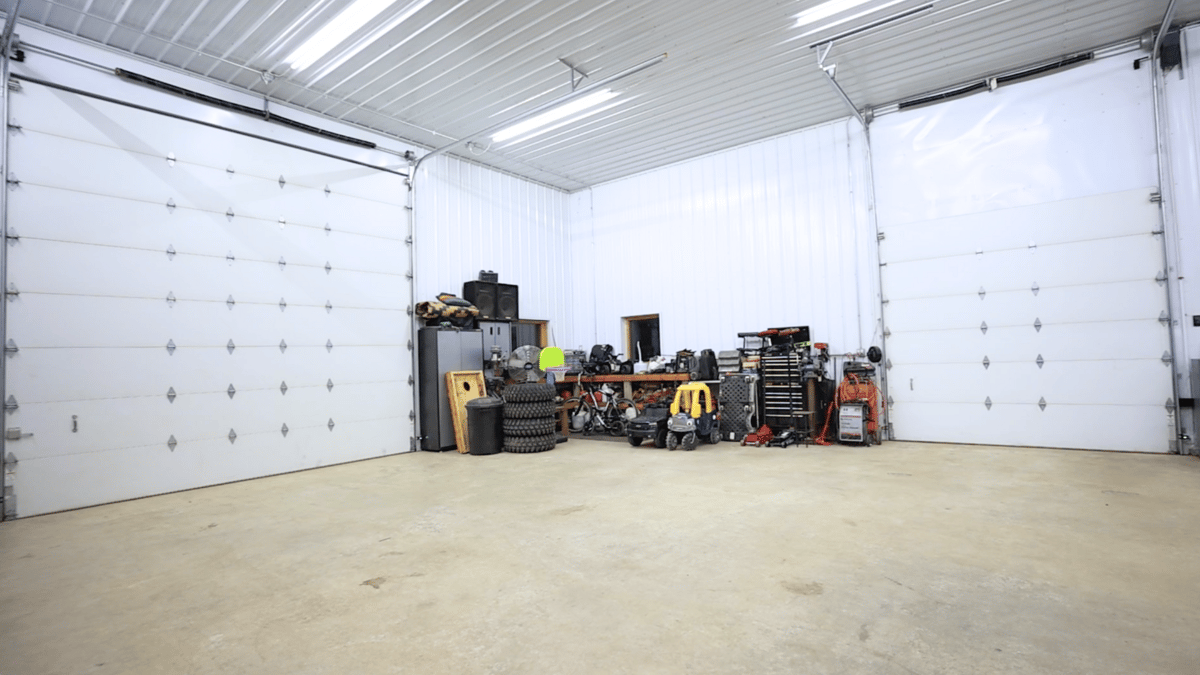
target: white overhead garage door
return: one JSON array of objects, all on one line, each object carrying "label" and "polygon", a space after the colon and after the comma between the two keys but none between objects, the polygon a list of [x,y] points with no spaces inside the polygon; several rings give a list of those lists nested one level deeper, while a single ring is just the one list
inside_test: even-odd
[{"label": "white overhead garage door", "polygon": [[880,246],[893,433],[904,440],[1162,452],[1172,449],[1171,376],[1165,290],[1158,207],[1155,203],[1154,140],[1148,69],[1134,72],[1122,58],[926,109],[881,117],[872,129],[879,187]]},{"label": "white overhead garage door", "polygon": [[11,340],[5,375],[9,404],[5,425],[34,435],[6,442],[17,464],[8,466],[16,516],[31,515],[407,451],[412,433],[408,304],[406,185],[404,176],[229,132],[25,82],[12,96],[12,118],[22,126],[10,138],[9,228],[8,277],[7,334]]}]

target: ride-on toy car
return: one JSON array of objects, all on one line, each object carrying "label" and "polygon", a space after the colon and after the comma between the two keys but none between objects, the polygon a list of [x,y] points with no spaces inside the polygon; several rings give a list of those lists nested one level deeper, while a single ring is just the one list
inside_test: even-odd
[{"label": "ride-on toy car", "polygon": [[631,446],[639,446],[647,439],[651,440],[657,448],[666,448],[668,434],[667,421],[670,414],[668,407],[647,408],[638,416],[626,424],[626,429],[628,441]]},{"label": "ride-on toy car", "polygon": [[701,439],[714,444],[720,442],[720,433],[717,418],[717,407],[707,385],[699,382],[690,382],[679,386],[670,409],[671,416],[667,423],[666,447],[671,451],[681,446],[687,451],[694,450]]}]

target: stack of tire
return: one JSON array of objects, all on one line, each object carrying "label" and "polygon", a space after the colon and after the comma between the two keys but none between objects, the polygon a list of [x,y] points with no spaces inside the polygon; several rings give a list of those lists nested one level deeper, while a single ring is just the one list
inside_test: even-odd
[{"label": "stack of tire", "polygon": [[503,393],[504,403],[504,451],[512,453],[529,453],[544,452],[553,449],[556,443],[555,422],[555,400],[556,392],[553,385],[537,383],[508,384]]}]

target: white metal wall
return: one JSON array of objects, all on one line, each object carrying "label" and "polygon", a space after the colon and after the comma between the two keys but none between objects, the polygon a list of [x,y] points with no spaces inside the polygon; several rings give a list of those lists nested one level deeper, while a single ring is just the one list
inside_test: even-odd
[{"label": "white metal wall", "polygon": [[733,349],[742,345],[736,333],[786,325],[809,325],[814,340],[827,342],[839,354],[878,344],[874,237],[866,210],[864,138],[856,121],[846,119],[584,190],[572,196],[573,243],[577,251],[576,280],[578,345],[585,349],[597,341],[621,348],[621,316],[660,314],[664,354],[687,348]]},{"label": "white metal wall", "polygon": [[1172,448],[1174,420],[1166,406],[1172,396],[1168,327],[1159,319],[1166,309],[1160,225],[1158,207],[1150,198],[1157,189],[1150,69],[1134,70],[1122,56],[950,102],[878,118],[872,128],[886,310],[894,434],[900,439],[1164,452]]},{"label": "white metal wall", "polygon": [[574,312],[572,303],[573,253],[569,238],[567,193],[444,155],[423,163],[416,178],[415,201],[417,227],[417,299],[427,301],[441,292],[461,294],[463,282],[476,279],[480,270],[495,270],[501,283],[519,285],[519,318],[550,321],[553,341],[560,346],[571,344]]}]

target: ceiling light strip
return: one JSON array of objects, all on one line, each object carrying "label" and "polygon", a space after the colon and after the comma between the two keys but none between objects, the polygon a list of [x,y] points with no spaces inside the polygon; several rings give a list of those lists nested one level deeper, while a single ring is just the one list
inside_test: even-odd
[{"label": "ceiling light strip", "polygon": [[487,128],[461,138],[431,151],[420,158],[414,168],[414,176],[424,161],[447,151],[461,143],[480,137],[489,136],[525,120],[558,107],[569,102],[596,92],[619,80],[642,71],[660,63],[666,59],[668,54],[664,53],[588,86],[577,89],[564,96],[533,108]]}]

